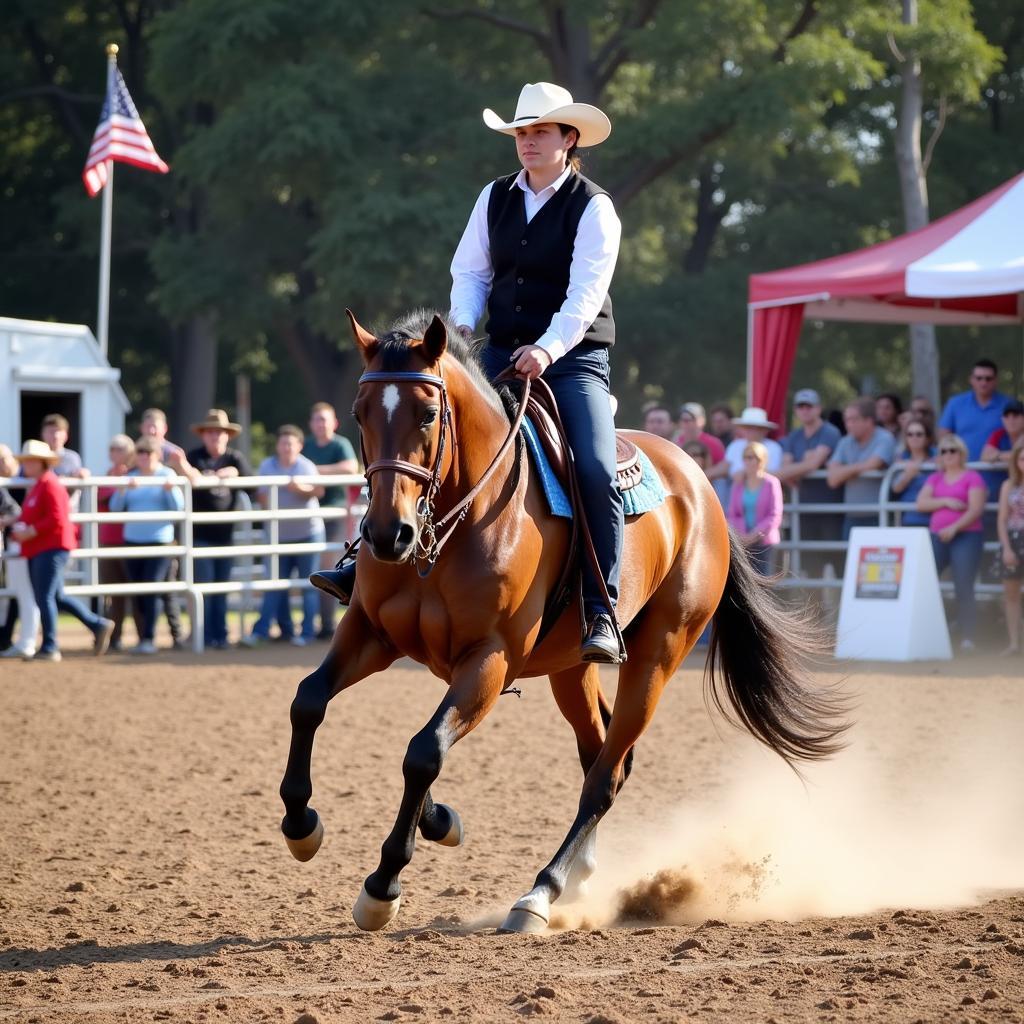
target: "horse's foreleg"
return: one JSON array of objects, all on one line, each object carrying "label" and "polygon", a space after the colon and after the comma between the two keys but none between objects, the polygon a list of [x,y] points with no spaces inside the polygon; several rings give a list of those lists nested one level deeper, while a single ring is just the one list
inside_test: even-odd
[{"label": "horse's foreleg", "polygon": [[[492,708],[506,682],[508,671],[508,658],[503,650],[476,651],[455,668],[448,693],[426,726],[411,739],[403,764],[404,793],[394,827],[383,844],[378,868],[367,877],[353,911],[356,924],[364,930],[376,930],[390,922],[398,912],[401,894],[400,873],[410,861],[414,852],[416,828],[424,819],[430,787],[439,776],[445,756],[452,745],[472,730]],[[426,820],[440,827],[439,812],[445,805],[433,804]]]},{"label": "horse's foreleg", "polygon": [[323,721],[328,703],[333,696],[371,674],[387,667],[395,658],[395,652],[379,640],[370,628],[358,604],[354,604],[344,615],[329,652],[320,665],[300,682],[290,710],[292,732],[287,766],[280,788],[280,793],[286,812],[281,827],[290,851],[300,861],[310,860],[319,848],[323,835],[323,826],[316,811],[307,806],[312,794],[310,767],[312,747],[316,730]]}]

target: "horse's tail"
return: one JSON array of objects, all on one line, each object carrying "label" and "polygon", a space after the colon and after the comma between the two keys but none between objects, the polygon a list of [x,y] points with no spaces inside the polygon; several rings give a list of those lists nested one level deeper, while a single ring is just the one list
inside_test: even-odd
[{"label": "horse's tail", "polygon": [[708,659],[707,688],[714,705],[733,723],[742,727],[789,762],[823,760],[843,747],[842,736],[849,723],[844,720],[849,703],[838,694],[820,691],[810,679],[809,662],[824,649],[823,638],[807,612],[785,607],[771,588],[771,584],[754,570],[742,544],[730,529],[730,564],[723,596],[713,618],[713,631]]}]

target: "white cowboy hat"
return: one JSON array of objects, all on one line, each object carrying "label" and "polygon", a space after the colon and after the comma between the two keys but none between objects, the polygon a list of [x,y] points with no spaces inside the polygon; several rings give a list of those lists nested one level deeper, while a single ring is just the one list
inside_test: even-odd
[{"label": "white cowboy hat", "polygon": [[55,464],[61,457],[51,449],[45,442],[38,440],[26,440],[20,453],[14,455],[14,458],[20,462],[29,459],[37,459],[46,463]]},{"label": "white cowboy hat", "polygon": [[574,102],[571,94],[565,88],[546,82],[526,84],[521,91],[514,118],[507,122],[490,108],[484,110],[482,116],[487,127],[505,134],[514,135],[517,129],[537,123],[551,122],[570,125],[578,130],[579,136],[578,145],[582,148],[598,145],[607,139],[611,131],[610,119],[598,108],[588,104]]},{"label": "white cowboy hat", "polygon": [[767,419],[766,411],[762,408],[758,407],[746,407],[741,416],[732,420],[733,425],[743,426],[760,427],[768,429],[774,429],[779,425]]}]

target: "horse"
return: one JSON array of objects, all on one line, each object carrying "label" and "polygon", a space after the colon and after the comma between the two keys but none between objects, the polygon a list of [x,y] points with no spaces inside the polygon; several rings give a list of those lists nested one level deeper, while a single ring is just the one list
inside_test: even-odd
[{"label": "horse", "polygon": [[[290,709],[291,742],[280,794],[286,811],[281,827],[289,850],[301,862],[314,856],[325,832],[311,801],[310,763],[313,740],[331,698],[404,656],[417,660],[447,684],[447,691],[428,723],[410,739],[403,762],[404,790],[394,825],[383,844],[377,869],[367,876],[352,911],[360,929],[379,930],[395,918],[401,903],[400,873],[412,860],[417,835],[448,847],[463,843],[463,826],[457,810],[431,797],[450,748],[476,727],[517,679],[547,675],[558,708],[575,733],[584,779],[576,816],[558,850],[504,919],[504,932],[538,932],[546,928],[554,900],[579,894],[596,866],[596,830],[630,772],[633,747],[646,729],[668,680],[712,620],[708,688],[714,705],[791,764],[825,758],[842,746],[842,703],[810,682],[800,658],[815,651],[818,639],[804,613],[785,608],[750,564],[702,470],[674,443],[641,431],[626,433],[652,462],[668,496],[660,506],[626,522],[618,616],[627,652],[612,705],[602,691],[597,666],[580,660],[581,612],[571,601],[545,635],[540,635],[546,599],[560,578],[570,539],[566,519],[553,517],[521,446],[512,442],[507,404],[483,374],[473,349],[442,316],[418,310],[377,338],[346,311],[364,367],[353,409],[359,428],[372,492],[361,528],[355,591],[323,662],[300,682]],[[454,511],[439,550],[434,505]]]}]

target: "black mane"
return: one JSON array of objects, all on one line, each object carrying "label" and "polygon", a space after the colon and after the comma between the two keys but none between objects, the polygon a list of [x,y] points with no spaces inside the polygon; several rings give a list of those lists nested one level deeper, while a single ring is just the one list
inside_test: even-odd
[{"label": "black mane", "polygon": [[452,320],[447,315],[423,308],[409,312],[395,321],[384,331],[378,335],[381,369],[386,372],[398,372],[407,369],[409,342],[422,339],[435,315],[439,316],[446,328],[448,337],[447,352],[460,363],[469,374],[486,400],[496,407],[507,413],[506,403],[488,380],[478,359],[478,346],[463,337]]}]

